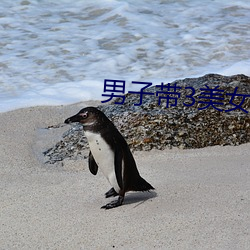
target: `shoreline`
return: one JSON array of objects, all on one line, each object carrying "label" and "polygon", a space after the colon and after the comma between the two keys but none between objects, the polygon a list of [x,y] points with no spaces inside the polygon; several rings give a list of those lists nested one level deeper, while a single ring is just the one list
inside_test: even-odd
[{"label": "shoreline", "polygon": [[249,181],[250,143],[233,146],[216,146],[199,149],[174,149],[143,151],[137,151],[133,153],[142,177],[147,180],[156,188],[155,192],[145,193],[128,193],[125,197],[124,205],[118,208],[106,211],[99,208],[107,202],[103,195],[110,187],[100,171],[95,177],[88,170],[87,159],[74,161],[66,159],[62,165],[44,165],[37,157],[42,151],[57,141],[67,127],[43,131],[46,126],[62,123],[64,119],[75,113],[84,106],[99,105],[99,102],[91,101],[65,106],[45,106],[26,108],[0,113],[1,140],[0,161],[1,214],[0,244],[3,249],[96,249],[125,248],[136,249],[140,248],[149,249],[204,249],[246,249],[250,241],[249,229],[250,209],[249,195],[250,185]]}]

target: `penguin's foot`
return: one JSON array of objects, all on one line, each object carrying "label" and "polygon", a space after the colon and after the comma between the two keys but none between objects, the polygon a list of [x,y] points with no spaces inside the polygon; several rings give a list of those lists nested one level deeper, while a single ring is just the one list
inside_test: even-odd
[{"label": "penguin's foot", "polygon": [[118,200],[113,201],[101,207],[103,209],[109,209],[117,207],[122,205],[124,198],[125,197],[119,196]]},{"label": "penguin's foot", "polygon": [[119,194],[113,189],[115,188],[111,188],[108,192],[105,193],[105,196],[106,198],[113,197],[117,196]]}]

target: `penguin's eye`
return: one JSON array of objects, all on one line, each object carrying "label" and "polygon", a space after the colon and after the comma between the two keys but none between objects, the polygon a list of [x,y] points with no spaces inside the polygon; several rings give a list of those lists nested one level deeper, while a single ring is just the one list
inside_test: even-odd
[{"label": "penguin's eye", "polygon": [[85,113],[81,113],[79,114],[82,118],[86,119],[88,117],[88,113],[86,111]]}]

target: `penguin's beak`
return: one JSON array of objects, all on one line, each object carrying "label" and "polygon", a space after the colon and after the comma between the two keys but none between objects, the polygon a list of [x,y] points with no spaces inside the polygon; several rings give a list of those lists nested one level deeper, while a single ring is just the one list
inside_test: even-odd
[{"label": "penguin's beak", "polygon": [[68,124],[76,122],[80,122],[81,118],[78,114],[76,115],[75,115],[66,119],[64,122],[64,123]]}]

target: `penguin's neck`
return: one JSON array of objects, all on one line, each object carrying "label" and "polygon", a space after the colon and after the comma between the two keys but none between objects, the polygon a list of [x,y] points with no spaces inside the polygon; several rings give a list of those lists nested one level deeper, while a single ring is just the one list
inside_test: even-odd
[{"label": "penguin's neck", "polygon": [[106,126],[105,126],[99,122],[93,121],[95,122],[91,122],[87,123],[81,125],[83,125],[83,129],[85,133],[88,132],[97,133],[101,133],[102,130],[105,129]]}]

